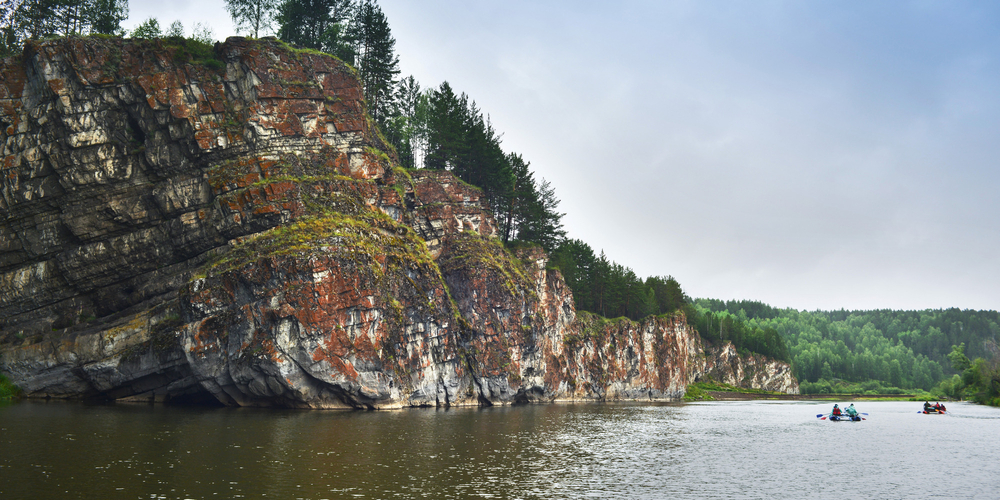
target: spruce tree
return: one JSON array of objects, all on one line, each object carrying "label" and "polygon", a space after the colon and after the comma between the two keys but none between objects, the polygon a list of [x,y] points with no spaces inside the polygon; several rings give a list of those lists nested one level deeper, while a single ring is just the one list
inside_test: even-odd
[{"label": "spruce tree", "polygon": [[395,53],[395,40],[392,36],[387,19],[379,6],[373,0],[362,0],[357,8],[351,32],[355,48],[356,65],[363,84],[364,94],[369,106],[371,115],[380,124],[390,115],[396,76],[399,74],[398,59]]},{"label": "spruce tree", "polygon": [[445,81],[429,96],[429,106],[427,124],[427,133],[428,147],[425,162],[427,168],[446,170],[450,170],[456,166],[465,148],[464,141],[465,137],[464,130],[466,106],[467,99],[465,95],[457,96],[452,89],[449,83]]},{"label": "spruce tree", "polygon": [[344,29],[343,25],[353,10],[353,5],[350,0],[285,0],[278,9],[276,20],[279,25],[278,37],[287,42],[309,48],[328,52],[339,56],[338,51]]}]

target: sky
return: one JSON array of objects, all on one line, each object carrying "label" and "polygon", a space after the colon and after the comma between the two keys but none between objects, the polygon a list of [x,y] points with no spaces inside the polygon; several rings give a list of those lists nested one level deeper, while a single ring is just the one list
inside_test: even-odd
[{"label": "sky", "polygon": [[[612,2],[573,1],[379,0],[395,38],[402,76],[413,75],[425,89],[446,82],[475,101],[502,134],[504,150],[521,154],[556,189],[568,234],[642,276],[673,275],[691,297],[757,300],[774,306],[801,309],[1000,309],[1000,3],[952,1],[634,1]],[[196,22],[207,23],[219,40],[236,33],[221,0],[155,2],[131,0],[128,28],[153,15],[164,27],[177,18],[189,29]]]}]

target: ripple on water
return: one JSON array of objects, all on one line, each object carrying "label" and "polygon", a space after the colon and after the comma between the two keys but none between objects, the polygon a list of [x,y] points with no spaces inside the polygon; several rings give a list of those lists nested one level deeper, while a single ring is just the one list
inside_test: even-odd
[{"label": "ripple on water", "polygon": [[29,402],[0,408],[1,498],[344,498],[806,498],[820,494],[882,498],[923,497],[993,498],[1000,489],[1000,449],[993,438],[1000,430],[1000,409],[953,403],[950,415],[930,416],[915,413],[916,402],[856,402],[869,415],[864,422],[832,422],[815,419],[816,413],[826,413],[831,405],[806,402],[719,402],[659,405],[596,404],[362,413],[76,405]]}]

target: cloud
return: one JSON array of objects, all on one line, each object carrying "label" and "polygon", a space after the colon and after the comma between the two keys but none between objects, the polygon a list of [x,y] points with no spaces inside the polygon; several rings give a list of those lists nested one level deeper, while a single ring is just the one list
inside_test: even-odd
[{"label": "cloud", "polygon": [[[426,89],[448,80],[456,90],[469,93],[503,135],[505,149],[519,153],[558,190],[568,232],[642,275],[672,274],[695,296],[750,299],[799,308],[1000,308],[1000,196],[1000,112],[996,89],[1000,88],[1000,5],[978,2],[932,2],[851,4],[780,1],[746,2],[487,2],[379,0],[397,40],[403,75],[413,74]],[[208,19],[220,39],[233,32],[220,2],[183,2],[160,15],[161,21]],[[133,18],[154,15],[160,4],[132,1]]]}]

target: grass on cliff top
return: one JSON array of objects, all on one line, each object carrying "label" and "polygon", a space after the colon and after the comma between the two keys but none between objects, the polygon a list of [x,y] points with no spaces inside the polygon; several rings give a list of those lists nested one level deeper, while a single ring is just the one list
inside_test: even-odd
[{"label": "grass on cliff top", "polygon": [[22,391],[15,385],[4,375],[0,372],[0,401],[10,400],[19,397]]},{"label": "grass on cliff top", "polygon": [[175,36],[162,39],[165,46],[175,48],[174,58],[179,62],[201,65],[214,70],[222,69],[224,66],[223,62],[219,59],[214,46],[196,39]]}]

